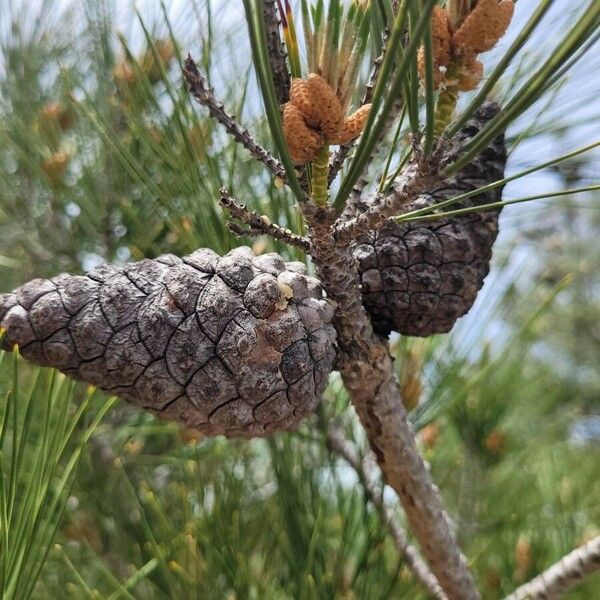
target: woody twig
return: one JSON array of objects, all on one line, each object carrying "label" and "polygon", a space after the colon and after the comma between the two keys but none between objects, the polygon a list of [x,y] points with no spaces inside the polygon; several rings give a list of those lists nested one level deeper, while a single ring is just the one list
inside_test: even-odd
[{"label": "woody twig", "polygon": [[298,248],[307,254],[310,249],[310,244],[308,240],[294,233],[290,230],[272,222],[265,216],[261,216],[235,201],[225,188],[221,188],[220,195],[219,204],[230,213],[231,216],[249,226],[249,229],[244,228],[233,222],[228,222],[228,228],[236,235],[241,236],[243,235],[252,237],[264,234]]},{"label": "woody twig", "polygon": [[421,557],[416,548],[408,542],[406,534],[395,512],[385,503],[383,494],[369,473],[372,469],[366,460],[361,460],[355,448],[344,436],[342,431],[336,427],[331,427],[328,432],[327,441],[329,448],[340,455],[357,474],[362,484],[368,499],[377,510],[387,526],[400,554],[404,557],[406,564],[431,595],[439,600],[448,600],[435,577]]},{"label": "woody twig", "polygon": [[225,111],[223,103],[218,100],[202,75],[193,59],[188,55],[183,72],[191,93],[198,103],[207,108],[211,116],[224,126],[228,134],[249,151],[251,155],[262,163],[277,177],[285,180],[285,170],[283,166],[273,155],[254,140],[250,133],[239,124],[234,117]]}]

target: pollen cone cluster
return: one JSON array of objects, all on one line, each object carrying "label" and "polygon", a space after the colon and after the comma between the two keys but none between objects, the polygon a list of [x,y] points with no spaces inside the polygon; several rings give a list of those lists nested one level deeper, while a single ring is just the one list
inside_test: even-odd
[{"label": "pollen cone cluster", "polygon": [[[478,0],[472,10],[467,15],[453,15],[452,19],[445,8],[434,6],[431,18],[431,26],[433,53],[434,88],[453,87],[461,91],[468,91],[476,88],[483,77],[483,64],[476,58],[479,54],[491,50],[506,31],[511,21],[514,9],[513,0]],[[422,47],[418,54],[418,67],[421,80],[425,80],[425,53]]]},{"label": "pollen cone cluster", "polygon": [[[494,210],[457,217],[402,223],[389,221],[381,228],[360,239],[354,249],[354,255],[358,262],[362,288],[363,303],[370,314],[374,328],[380,335],[387,335],[392,331],[411,336],[424,336],[448,332],[459,318],[471,308],[488,272],[493,246],[497,235],[499,211]],[[428,207],[502,178],[506,161],[506,149],[502,135],[496,138],[482,153],[455,175],[427,193],[423,194],[408,207],[407,211]],[[483,105],[456,137],[459,146],[478,133],[484,125],[496,115],[500,108],[496,104],[489,102]],[[503,192],[499,187],[450,206],[448,210],[499,201]]]},{"label": "pollen cone cluster", "polygon": [[307,79],[294,78],[291,85],[290,101],[283,106],[283,117],[284,135],[293,161],[297,164],[303,164],[315,159],[320,149],[329,144],[344,144],[358,137],[364,127],[370,108],[370,104],[362,106],[352,115],[345,117],[343,106],[332,87],[319,74],[311,73]]},{"label": "pollen cone cluster", "polygon": [[5,332],[3,346],[11,351],[17,343],[23,356],[34,363],[52,367],[162,416],[200,430],[203,434],[252,437],[292,428],[315,408],[326,385],[334,357],[335,332],[331,322],[334,307],[324,297],[318,280],[307,276],[303,263],[286,263],[276,254],[255,255],[243,246],[222,257],[205,248],[181,259],[170,255],[117,267],[102,264],[84,276],[63,274],[48,280],[36,279],[14,291],[0,296],[0,323]]}]

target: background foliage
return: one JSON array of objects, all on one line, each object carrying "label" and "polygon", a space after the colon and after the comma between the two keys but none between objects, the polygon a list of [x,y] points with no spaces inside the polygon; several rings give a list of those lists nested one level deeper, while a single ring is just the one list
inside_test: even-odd
[{"label": "background foliage", "polygon": [[[249,443],[209,439],[74,386],[49,371],[33,369],[4,355],[0,367],[1,517],[1,598],[27,598],[29,580],[35,598],[423,598],[422,592],[400,560],[380,518],[367,503],[353,472],[328,451],[324,440],[328,422],[336,417],[361,445],[361,435],[338,380],[333,378],[321,408],[298,432]],[[191,51],[230,110],[270,145],[249,57],[250,51],[240,3],[228,1],[142,2],[137,6],[105,0],[24,2],[0,0],[0,285],[3,292],[33,277],[86,269],[104,260],[119,262],[171,252],[181,255],[203,245],[222,252],[235,245],[215,204],[221,184],[258,211],[298,231],[301,226],[291,200],[191,102],[180,78],[182,56]],[[404,390],[418,404],[411,415],[485,598],[499,598],[577,545],[600,532],[600,389],[599,216],[594,193],[507,208],[503,214],[493,270],[473,312],[449,335],[425,340],[393,340]],[[598,64],[600,53],[590,53],[509,129],[510,173],[598,139]],[[562,28],[586,3],[558,0],[493,93],[500,100],[525,78]],[[508,185],[507,197],[597,184],[597,154],[592,152]],[[570,594],[573,599],[600,596],[598,576]],[[532,3],[518,2],[516,20],[520,24],[530,15]],[[29,549],[28,563],[6,550],[18,543]],[[257,252],[273,249],[270,241],[254,241]],[[379,156],[370,176],[379,173],[387,156]]]}]

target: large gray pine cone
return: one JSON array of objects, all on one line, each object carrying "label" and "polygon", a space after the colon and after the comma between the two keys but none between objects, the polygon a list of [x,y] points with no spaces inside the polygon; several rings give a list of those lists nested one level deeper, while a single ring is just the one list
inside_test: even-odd
[{"label": "large gray pine cone", "polygon": [[9,294],[0,295],[0,323],[5,330],[4,347],[10,350],[16,343],[24,357],[37,364],[51,366],[164,417],[197,428],[206,434],[251,437],[291,428],[315,408],[326,385],[335,354],[335,331],[331,323],[334,311],[316,279],[307,276],[302,263],[286,263],[276,253],[257,256],[243,246],[222,257],[205,248],[181,259],[170,254],[118,267],[103,265],[82,276],[63,274],[48,280],[36,279]]},{"label": "large gray pine cone", "polygon": [[[459,318],[470,310],[489,270],[493,244],[497,238],[499,210],[495,210],[458,217],[400,224],[391,221],[360,239],[354,248],[354,255],[358,262],[361,280],[364,305],[370,314],[375,332],[386,336],[392,331],[411,336],[425,336],[448,332]],[[407,211],[427,207],[480,187],[502,178],[506,162],[506,151],[504,136],[500,135],[470,163],[448,180],[420,197],[407,207]],[[460,145],[475,135],[499,112],[498,104],[486,101],[456,137]],[[503,188],[499,187],[451,206],[447,210],[484,204],[500,200]]]}]

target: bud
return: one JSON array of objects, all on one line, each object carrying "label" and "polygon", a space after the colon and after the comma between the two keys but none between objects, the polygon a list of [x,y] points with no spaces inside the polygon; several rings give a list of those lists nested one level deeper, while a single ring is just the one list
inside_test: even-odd
[{"label": "bud", "polygon": [[532,548],[531,543],[527,537],[521,535],[517,541],[515,547],[515,561],[516,565],[515,576],[518,582],[525,580],[532,565]]},{"label": "bud", "polygon": [[155,55],[151,48],[147,48],[141,59],[141,67],[151,83],[157,83],[162,77],[161,62],[164,67],[168,66],[175,56],[175,50],[170,39],[159,39],[154,42],[155,50],[160,62],[155,59]]},{"label": "bud", "polygon": [[283,106],[283,123],[284,135],[293,161],[298,164],[314,161],[320,149],[329,143],[340,144],[349,142],[360,135],[368,116],[370,105],[364,105],[346,119],[340,100],[328,82],[316,73],[310,73],[307,79],[293,78],[290,93],[290,101]]},{"label": "bud", "polygon": [[287,263],[275,253],[255,256],[249,248],[241,247],[222,257],[204,248],[182,259],[169,255],[116,267],[102,264],[84,276],[62,274],[50,280],[36,279],[9,294],[0,295],[0,325],[7,331],[2,345],[8,350],[17,342],[23,357],[37,364],[50,366],[159,415],[199,430],[202,434],[253,437],[291,428],[314,410],[327,383],[334,355],[333,305],[325,299],[318,280],[308,276],[302,263]]},{"label": "bud", "polygon": [[324,140],[322,135],[309,127],[306,123],[302,112],[293,103],[288,103],[284,105],[283,116],[283,130],[286,141],[292,160],[297,164],[302,164],[314,160],[318,152],[324,145]]},{"label": "bud", "polygon": [[491,50],[506,31],[511,22],[514,9],[514,4],[512,0],[479,0],[470,14],[465,18],[463,23],[453,36],[453,45],[457,54],[468,55],[474,55]]},{"label": "bud", "polygon": [[[443,80],[446,69],[450,63],[452,56],[452,37],[447,12],[440,6],[434,6],[431,15],[430,22],[432,45],[432,56],[433,68],[434,88],[439,88]],[[425,81],[425,52],[423,46],[418,50],[417,61],[418,71],[421,81]]]},{"label": "bud", "polygon": [[448,0],[446,4],[446,10],[448,15],[450,28],[453,32],[461,25],[465,18],[471,11],[477,2],[477,0]]},{"label": "bud", "polygon": [[339,132],[331,141],[336,144],[345,144],[357,138],[363,130],[369,115],[371,107],[371,104],[365,104],[351,115],[345,119],[342,127]]},{"label": "bud", "polygon": [[459,62],[458,67],[458,89],[461,91],[470,91],[476,89],[483,78],[484,70],[483,64],[478,60],[473,57],[468,57],[463,61]]},{"label": "bud", "polygon": [[74,116],[73,111],[67,108],[63,104],[56,102],[52,102],[43,106],[40,112],[39,121],[40,129],[43,133],[52,134],[54,129],[57,128],[64,132],[72,128],[74,121]]},{"label": "bud", "polygon": [[342,125],[343,119],[342,106],[333,89],[319,74],[311,73],[306,80],[295,78],[292,83],[289,101],[301,111],[308,126],[322,131],[325,136],[330,138],[337,135]]},{"label": "bud", "polygon": [[407,411],[412,411],[418,406],[423,388],[420,374],[412,374],[412,373],[405,376],[401,382],[401,395],[402,401]]},{"label": "bud", "polygon": [[434,448],[438,441],[440,433],[440,427],[437,422],[433,421],[425,426],[419,431],[418,436],[425,448],[430,450]]},{"label": "bud", "polygon": [[133,69],[129,63],[125,60],[121,60],[113,69],[113,77],[119,89],[124,90],[130,87],[134,84],[135,80],[135,74]]},{"label": "bud", "polygon": [[494,429],[487,435],[484,441],[484,444],[487,450],[492,454],[496,456],[499,456],[504,453],[506,445],[506,436],[502,431],[498,429]]},{"label": "bud", "polygon": [[317,117],[316,125],[320,128],[327,139],[332,139],[337,135],[341,128],[343,123],[343,113],[341,104],[333,88],[319,74],[311,73],[308,77],[308,86],[313,114]]},{"label": "bud", "polygon": [[410,347],[399,360],[400,364],[399,381],[402,401],[407,411],[413,411],[418,405],[423,391],[422,376],[422,372],[425,355],[422,339],[415,343],[411,344]]},{"label": "bud", "polygon": [[497,590],[501,589],[502,584],[502,580],[499,572],[495,568],[491,567],[486,570],[485,575],[485,579],[487,587],[493,590]]},{"label": "bud", "polygon": [[70,159],[70,157],[68,153],[64,151],[57,151],[42,161],[41,168],[48,177],[53,185],[59,185],[62,181],[67,170]]}]

